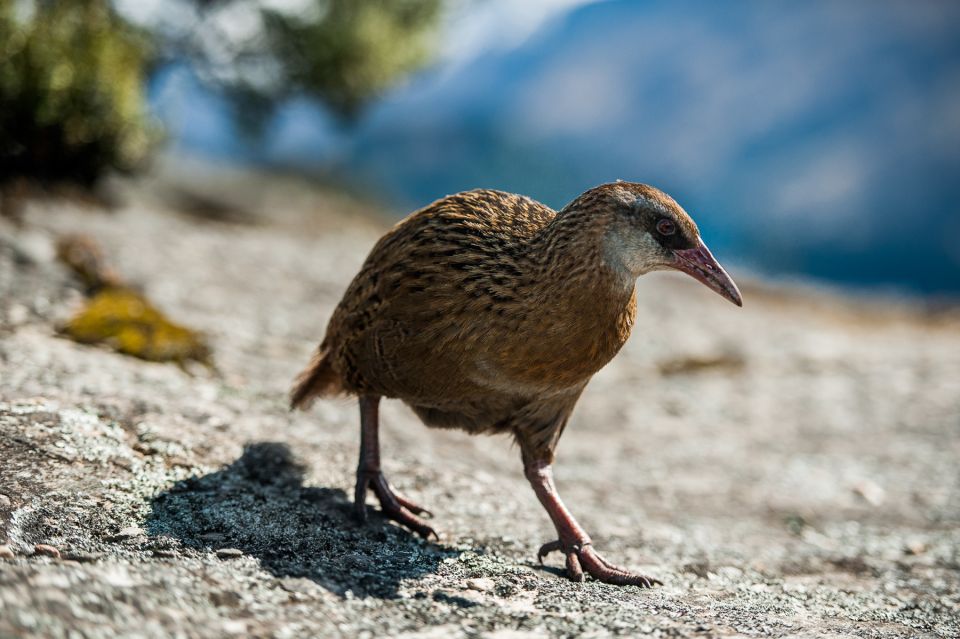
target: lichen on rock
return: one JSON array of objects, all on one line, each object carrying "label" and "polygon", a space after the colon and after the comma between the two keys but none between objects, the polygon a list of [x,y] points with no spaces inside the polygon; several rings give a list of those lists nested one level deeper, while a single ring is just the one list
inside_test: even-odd
[{"label": "lichen on rock", "polygon": [[106,288],[94,295],[85,306],[62,327],[62,332],[75,341],[88,344],[105,344],[124,354],[152,361],[172,361],[182,365],[189,361],[196,361],[208,366],[213,366],[211,352],[203,337],[195,331],[172,321],[156,308],[140,293],[129,288],[118,286]]},{"label": "lichen on rock", "polygon": [[145,360],[162,362],[171,361],[183,366],[193,360],[213,369],[212,352],[202,334],[169,319],[148,300],[144,294],[125,284],[116,272],[108,266],[101,250],[93,239],[84,235],[66,235],[58,241],[57,252],[59,259],[74,272],[83,283],[91,296],[87,304],[61,327],[61,333],[78,342],[86,344],[106,344],[118,352]]}]

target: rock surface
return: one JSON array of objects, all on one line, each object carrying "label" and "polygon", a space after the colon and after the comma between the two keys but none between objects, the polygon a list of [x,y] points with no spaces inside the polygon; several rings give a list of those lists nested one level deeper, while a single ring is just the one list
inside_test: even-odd
[{"label": "rock surface", "polygon": [[[308,413],[288,413],[285,396],[291,379],[306,362],[336,301],[384,225],[356,214],[364,207],[340,195],[243,179],[231,184],[231,194],[248,212],[225,221],[176,211],[150,185],[126,189],[124,206],[113,212],[86,210],[64,201],[31,204],[22,227],[0,222],[0,636],[365,637],[715,636],[960,637],[960,317],[950,309],[933,312],[886,300],[844,301],[840,295],[746,284],[742,311],[679,276],[656,274],[641,279],[638,328],[625,349],[589,386],[561,443],[556,473],[561,493],[609,559],[662,578],[665,586],[651,590],[566,581],[557,557],[537,565],[535,548],[552,537],[552,528],[523,479],[517,451],[508,440],[426,430],[404,406],[388,401],[383,409],[385,468],[397,488],[433,510],[441,541],[425,542],[374,515],[362,526],[349,516],[358,427],[356,406],[348,400],[320,402]],[[79,287],[52,258],[55,235],[80,229],[97,237],[121,273],[175,319],[207,332],[219,372],[144,362],[59,338],[55,329],[80,303]]]}]

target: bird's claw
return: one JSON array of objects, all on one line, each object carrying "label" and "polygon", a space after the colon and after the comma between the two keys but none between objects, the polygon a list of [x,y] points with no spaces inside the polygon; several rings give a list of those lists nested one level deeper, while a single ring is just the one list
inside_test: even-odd
[{"label": "bird's claw", "polygon": [[567,575],[572,581],[579,582],[584,581],[584,573],[588,574],[595,579],[602,582],[617,585],[633,585],[645,588],[651,588],[656,585],[662,585],[661,581],[649,576],[631,572],[608,562],[593,548],[591,542],[569,544],[565,547],[561,540],[555,540],[542,545],[537,553],[538,561],[542,564],[545,556],[554,551],[561,551],[565,554]]},{"label": "bird's claw", "polygon": [[431,536],[439,542],[439,537],[435,530],[420,517],[421,514],[432,517],[431,512],[406,498],[394,492],[381,471],[358,471],[355,493],[354,509],[355,513],[361,521],[366,521],[366,511],[365,500],[367,488],[372,488],[380,503],[382,512],[388,518],[412,530],[422,537],[428,540]]},{"label": "bird's claw", "polygon": [[411,501],[398,493],[394,492],[394,496],[398,503],[404,508],[419,516],[423,516],[427,518],[433,518],[434,516],[432,512],[425,508]]},{"label": "bird's claw", "polygon": [[543,565],[543,559],[552,552],[559,550],[561,550],[562,546],[560,540],[554,540],[546,543],[541,546],[537,553],[537,557],[540,564]]}]

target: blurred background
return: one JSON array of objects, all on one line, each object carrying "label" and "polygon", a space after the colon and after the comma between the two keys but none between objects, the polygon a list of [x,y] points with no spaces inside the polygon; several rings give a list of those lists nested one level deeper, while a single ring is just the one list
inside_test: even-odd
[{"label": "blurred background", "polygon": [[294,173],[374,197],[395,217],[459,189],[489,187],[524,193],[558,208],[588,187],[618,178],[655,184],[675,196],[694,216],[717,255],[768,276],[810,278],[854,287],[951,298],[960,293],[960,4],[951,1],[673,2],[546,0],[95,0],[80,2],[0,0],[0,181],[76,182],[89,187],[111,172],[149,171],[151,158],[191,156],[215,164],[238,164]]},{"label": "blurred background", "polygon": [[[450,636],[477,637],[654,634],[661,636],[960,637],[960,35],[960,3],[955,0],[662,1],[584,0],[0,0],[0,636]],[[560,581],[562,559],[534,560],[550,528],[509,440],[427,429],[399,402],[383,402],[384,466],[398,490],[437,512],[438,544],[421,542],[377,516],[360,527],[349,516],[357,447],[357,409],[350,400],[319,401],[309,413],[288,411],[288,387],[310,358],[344,289],[387,224],[445,194],[480,186],[520,192],[559,208],[586,189],[618,178],[657,185],[678,199],[745,293],[741,310],[678,272],[640,277],[635,335],[588,386],[559,445],[557,475],[562,493],[608,559],[664,579],[666,587],[643,595]]]}]

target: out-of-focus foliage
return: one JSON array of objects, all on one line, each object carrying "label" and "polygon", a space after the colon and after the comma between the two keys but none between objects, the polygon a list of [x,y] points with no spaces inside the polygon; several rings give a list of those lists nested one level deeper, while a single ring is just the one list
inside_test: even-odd
[{"label": "out-of-focus foliage", "polygon": [[[272,9],[274,3],[257,0],[192,0],[197,9],[196,19],[184,22],[188,32],[166,38],[176,43],[172,53],[178,55],[186,51],[211,80],[227,88],[240,106],[239,114],[253,120],[269,114],[274,104],[296,93],[316,96],[336,115],[345,120],[355,119],[366,105],[433,58],[443,4],[443,0],[305,0],[298,11]],[[236,24],[238,14],[247,19],[254,14],[259,18],[258,27],[246,29],[240,37],[229,25]],[[167,34],[177,34],[178,26],[161,29]]]},{"label": "out-of-focus foliage", "polygon": [[429,61],[432,55],[440,9],[440,0],[317,0],[322,5],[319,20],[303,20],[273,11],[265,13],[268,40],[292,85],[318,95],[335,111],[347,117],[354,116],[368,102]]},{"label": "out-of-focus foliage", "polygon": [[148,151],[152,136],[146,113],[143,86],[150,47],[148,38],[118,17],[107,0],[61,1],[28,1],[0,0],[0,182],[20,177],[49,181],[69,181],[89,185],[108,170],[128,171],[136,167]]},{"label": "out-of-focus foliage", "polygon": [[[303,0],[298,11],[280,10],[266,0],[201,0],[172,4],[155,19],[134,26],[118,14],[112,0],[0,0],[0,186],[21,177],[48,182],[65,180],[89,186],[109,170],[134,170],[147,154],[156,136],[150,125],[145,102],[145,81],[152,64],[163,58],[192,61],[207,78],[233,96],[242,121],[258,126],[281,100],[297,94],[314,95],[345,121],[356,117],[365,105],[431,59],[443,0]],[[257,25],[236,34],[237,23]]]}]

